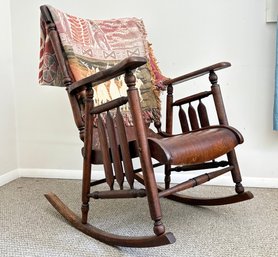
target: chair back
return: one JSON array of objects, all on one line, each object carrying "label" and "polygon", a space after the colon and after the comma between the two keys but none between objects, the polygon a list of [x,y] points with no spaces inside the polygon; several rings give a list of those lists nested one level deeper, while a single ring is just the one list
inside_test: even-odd
[{"label": "chair back", "polygon": [[[113,66],[125,58],[131,56],[137,56],[146,57],[148,63],[135,71],[136,81],[136,86],[138,89],[143,116],[147,125],[153,121],[160,121],[160,90],[163,89],[162,82],[165,78],[161,75],[149,43],[146,38],[146,34],[143,21],[135,18],[129,18],[105,20],[91,20],[79,18],[62,12],[50,6],[41,6],[42,18],[40,78],[40,83],[50,85],[67,87],[73,83],[98,72]],[[126,96],[126,86],[122,75],[112,80],[98,85],[93,88],[94,92],[94,107],[122,96]],[[73,112],[75,121],[80,133],[81,138],[83,138],[84,128],[84,92],[80,92],[75,95],[68,94]],[[127,126],[133,126],[128,104],[121,107],[125,124]]]},{"label": "chair back", "polygon": [[[56,26],[47,5],[40,6],[41,12],[41,45],[39,71],[39,80],[40,84],[53,85],[53,86],[57,85],[66,87],[66,89],[76,80],[71,72],[71,70],[67,58],[65,58],[65,53],[61,43],[59,35]],[[84,121],[83,117],[84,109],[84,91],[74,95],[68,94],[72,109],[75,123],[80,132],[80,137],[83,141],[84,137]]]}]

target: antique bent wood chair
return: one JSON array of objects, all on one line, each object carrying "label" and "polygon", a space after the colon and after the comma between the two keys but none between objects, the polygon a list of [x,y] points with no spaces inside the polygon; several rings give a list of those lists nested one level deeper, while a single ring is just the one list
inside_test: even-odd
[{"label": "antique bent wood chair", "polygon": [[[175,236],[170,232],[166,232],[162,220],[160,197],[192,205],[221,205],[239,202],[253,198],[252,192],[245,192],[241,182],[241,176],[234,148],[243,142],[243,136],[234,128],[229,126],[222,99],[216,71],[231,66],[228,62],[218,63],[173,79],[166,79],[160,74],[149,45],[145,40],[145,33],[142,21],[135,19],[124,19],[105,21],[91,21],[71,16],[49,6],[41,6],[41,20],[42,32],[41,47],[40,80],[41,84],[62,85],[66,88],[73,112],[75,122],[80,132],[80,138],[85,143],[82,149],[83,163],[82,198],[81,219],[74,213],[53,193],[46,194],[46,198],[72,225],[86,234],[107,244],[134,247],[149,247],[175,243]],[[151,219],[154,221],[154,235],[134,237],[111,234],[88,224],[89,199],[137,198],[137,197],[147,197]],[[204,183],[227,172],[231,173],[236,192],[234,195],[218,198],[192,198],[178,192]],[[210,90],[174,100],[173,91],[177,84],[209,74]],[[171,171],[199,171],[204,170],[202,174],[175,185],[170,184]],[[159,92],[162,88],[167,90],[166,109],[166,130],[162,131],[159,112]],[[165,187],[157,186],[153,169],[159,166],[165,167]],[[215,125],[211,124],[205,102],[210,96],[215,106],[217,121]],[[94,164],[103,164],[104,178],[96,181],[91,179],[91,171]],[[174,108],[176,107],[182,133],[173,134],[173,126]],[[107,190],[93,191],[94,186],[103,183],[107,183]],[[144,185],[144,189],[136,189],[134,185],[135,180]],[[133,159],[140,158],[140,167],[136,168]],[[150,124],[153,120],[156,129],[152,130]],[[218,160],[223,156],[224,160]],[[211,172],[206,171],[213,168]]]}]

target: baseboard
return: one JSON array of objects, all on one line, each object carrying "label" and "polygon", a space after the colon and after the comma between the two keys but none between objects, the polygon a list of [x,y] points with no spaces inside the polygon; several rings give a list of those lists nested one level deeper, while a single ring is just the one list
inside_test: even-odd
[{"label": "baseboard", "polygon": [[[82,170],[73,170],[51,169],[15,169],[0,176],[0,186],[10,182],[15,179],[21,177],[44,178],[69,179],[82,179]],[[273,188],[278,188],[278,178],[249,177],[243,177],[243,183],[245,187],[250,187]],[[210,185],[227,186],[232,186],[234,185],[232,181],[231,176],[227,175],[223,175],[213,180],[206,183]],[[193,174],[187,173],[177,173],[172,175],[171,179],[172,183],[178,183],[184,181]],[[94,170],[93,174],[92,179],[99,179],[103,178],[103,170]],[[163,183],[164,179],[164,176],[162,172],[156,172],[156,180]]]},{"label": "baseboard", "polygon": [[80,170],[73,170],[53,169],[19,169],[19,171],[20,177],[39,178],[48,178],[67,179],[81,179],[82,177],[82,171]]},{"label": "baseboard", "polygon": [[0,186],[4,185],[20,177],[19,172],[19,170],[17,169],[13,169],[15,170],[12,170],[0,176]]},{"label": "baseboard", "polygon": [[[82,179],[82,171],[78,170],[42,169],[19,169],[20,177],[28,177],[47,178],[70,179]],[[278,178],[271,178],[249,177],[243,177],[243,183],[245,187],[251,187],[272,188],[278,188]],[[207,185],[228,186],[233,186],[234,184],[232,180],[230,175],[223,175],[210,181],[206,183]],[[171,177],[172,183],[178,183],[186,180],[193,176],[192,173],[189,172],[185,173],[174,173]],[[95,180],[103,178],[104,175],[102,170],[94,170],[92,177]],[[161,172],[156,172],[156,181],[163,183],[164,181],[164,174]],[[195,172],[194,175],[200,175]]]}]

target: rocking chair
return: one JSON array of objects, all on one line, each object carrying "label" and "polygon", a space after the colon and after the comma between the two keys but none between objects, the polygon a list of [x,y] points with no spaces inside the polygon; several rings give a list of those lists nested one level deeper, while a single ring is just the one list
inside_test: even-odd
[{"label": "rocking chair", "polygon": [[[174,243],[176,237],[170,232],[166,232],[162,220],[160,197],[192,205],[221,205],[239,202],[253,198],[252,192],[245,192],[234,148],[243,142],[243,136],[234,128],[229,126],[218,82],[216,71],[229,67],[231,63],[221,62],[173,79],[167,79],[160,74],[149,44],[145,40],[144,26],[140,20],[129,19],[105,21],[89,21],[63,13],[49,6],[41,6],[41,21],[43,36],[41,42],[42,48],[41,52],[40,75],[41,83],[56,85],[60,84],[66,88],[73,112],[75,122],[79,130],[81,140],[85,143],[82,149],[83,163],[82,196],[81,219],[74,213],[52,192],[45,195],[48,200],[75,228],[96,239],[110,245],[133,247],[151,247]],[[111,234],[88,224],[89,199],[137,198],[137,197],[147,197],[151,219],[154,221],[154,235],[134,237]],[[202,184],[227,172],[231,173],[235,188],[236,194],[219,198],[197,198],[186,196],[179,192]],[[174,100],[173,91],[177,84],[209,74],[210,90]],[[170,184],[171,171],[199,171],[204,170],[202,174],[175,185]],[[158,96],[161,89],[167,89],[166,110],[166,130],[162,131],[159,113],[160,109]],[[117,35],[117,28],[125,30],[131,47],[125,50],[126,56],[121,52],[123,41],[112,43],[111,27]],[[116,93],[111,93],[104,97],[100,87],[107,89],[112,83],[123,86],[125,81],[127,89],[113,99]],[[211,124],[205,102],[210,96],[214,103],[218,124]],[[153,169],[159,166],[165,167],[165,187],[158,186]],[[94,164],[103,164],[104,178],[96,181],[91,179],[91,171]],[[174,108],[177,108],[181,131],[178,135],[173,133],[173,124]],[[93,191],[94,185],[108,183],[107,190]],[[135,36],[141,33],[143,40],[135,45],[130,43]],[[133,186],[135,180],[144,185],[144,189],[137,189]],[[140,160],[140,167],[135,169],[133,161],[138,156]],[[88,63],[91,56],[97,67],[91,67]],[[76,46],[66,45],[67,40],[72,39]],[[154,122],[155,130],[151,129],[150,122]],[[104,59],[97,59],[100,55],[104,55]],[[153,106],[149,109],[148,100]],[[151,92],[153,96],[145,98]],[[80,39],[84,44],[80,47]],[[207,169],[215,169],[207,173]],[[224,160],[218,160],[223,156]],[[115,188],[114,183],[118,184]]]}]

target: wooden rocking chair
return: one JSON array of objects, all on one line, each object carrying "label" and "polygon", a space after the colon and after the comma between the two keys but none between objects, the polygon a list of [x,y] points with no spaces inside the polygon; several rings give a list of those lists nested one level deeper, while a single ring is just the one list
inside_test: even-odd
[{"label": "wooden rocking chair", "polygon": [[[243,142],[243,137],[239,132],[228,124],[217,76],[215,71],[231,66],[228,62],[218,63],[173,79],[164,79],[163,86],[167,89],[166,112],[166,132],[162,131],[160,120],[154,122],[157,132],[153,131],[143,117],[134,71],[147,63],[147,59],[140,56],[131,56],[122,60],[113,66],[78,80],[74,76],[63,46],[49,6],[41,6],[43,28],[48,34],[52,49],[59,66],[60,78],[66,88],[73,112],[75,122],[80,132],[80,137],[84,144],[82,151],[83,159],[82,204],[82,217],[80,218],[75,214],[53,193],[45,194],[48,201],[76,228],[88,235],[107,244],[131,247],[151,247],[174,243],[176,239],[172,233],[166,231],[161,219],[162,215],[160,204],[160,198],[164,197],[175,201],[192,205],[221,205],[239,202],[253,198],[252,192],[245,192],[241,182],[241,176],[234,148]],[[112,234],[101,230],[88,223],[89,199],[133,198],[146,196],[149,206],[150,215],[154,223],[154,236],[133,237]],[[236,194],[220,198],[192,198],[178,192],[204,183],[227,172],[231,173],[235,188]],[[94,105],[94,88],[100,84],[119,77],[124,74],[127,87],[126,96],[121,96],[108,102]],[[173,90],[177,84],[209,74],[210,90],[175,100],[173,96]],[[196,176],[177,185],[170,185],[170,176],[172,171],[190,171],[196,171],[204,170],[203,174]],[[209,97],[213,99],[218,120],[216,125],[212,125],[203,99]],[[94,164],[103,164],[104,172],[104,178],[96,181],[91,181],[91,169]],[[165,187],[158,186],[154,174],[154,168],[159,166],[165,167]],[[173,122],[174,108],[178,108],[178,115],[182,132],[176,135],[173,134]],[[132,126],[126,126],[125,117],[121,112],[128,103]],[[93,191],[94,186],[102,183],[108,183],[108,189],[104,191]],[[134,189],[134,179],[144,185],[144,189]],[[140,167],[135,169],[132,159],[140,157]],[[114,189],[114,182],[118,183],[118,189]],[[124,188],[124,182],[128,185],[129,189]],[[225,160],[218,161],[222,155]],[[215,171],[206,172],[208,168]],[[184,111],[187,104],[188,112]]]}]

